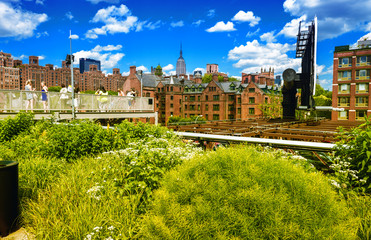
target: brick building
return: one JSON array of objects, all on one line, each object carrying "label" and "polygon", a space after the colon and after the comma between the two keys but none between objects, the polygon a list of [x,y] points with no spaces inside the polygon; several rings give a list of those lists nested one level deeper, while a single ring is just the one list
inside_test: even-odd
[{"label": "brick building", "polygon": [[357,46],[341,46],[335,47],[333,66],[333,81],[332,102],[332,106],[336,108],[344,108],[344,111],[339,112],[335,111],[332,112],[332,120],[350,120],[348,121],[364,120],[364,116],[369,116],[371,113],[371,104],[370,106],[371,98],[371,81],[370,77],[371,63],[371,40],[367,41],[359,41]]},{"label": "brick building", "polygon": [[15,89],[19,90],[20,88],[20,83],[19,68],[17,68],[13,67],[14,63],[14,61],[11,55],[11,54],[0,52],[0,89]]},{"label": "brick building", "polygon": [[[32,82],[32,84],[39,92],[41,89],[41,82],[44,81],[47,86],[60,86],[64,83],[67,87],[71,82],[71,72],[70,67],[66,65],[65,61],[62,61],[62,68],[56,68],[51,64],[47,64],[44,66],[39,66],[39,58],[36,56],[29,56],[29,64],[25,64],[20,60],[13,60],[11,54],[0,52],[0,89],[10,89],[23,90],[26,82],[29,78]],[[106,75],[99,70],[97,65],[91,64],[89,66],[89,71],[85,71],[84,73],[80,73],[80,68],[73,68],[74,76],[74,81],[79,87],[80,91],[95,90],[101,86],[104,86],[106,90],[116,91],[122,87],[126,78],[120,74],[120,69],[116,68],[113,69],[113,74]]]},{"label": "brick building", "polygon": [[250,74],[242,73],[242,83],[246,84],[252,82],[259,84],[266,84],[270,86],[274,85],[275,80],[274,75],[274,69],[269,68],[268,72],[266,69],[261,68],[261,72],[259,73]]},{"label": "brick building", "polygon": [[253,82],[246,83],[236,82],[219,82],[217,73],[213,73],[213,80],[209,83],[201,83],[201,75],[197,74],[192,81],[184,78],[168,77],[160,77],[153,74],[144,74],[136,70],[136,66],[130,66],[130,74],[124,84],[124,92],[133,89],[140,95],[140,85],[142,79],[143,87],[143,96],[154,97],[155,105],[155,109],[158,113],[160,123],[166,123],[169,117],[174,116],[189,117],[201,115],[208,120],[245,119],[262,117],[262,112],[259,105],[263,103],[267,103],[271,101],[267,91],[277,90],[269,80],[265,84],[260,84]]}]

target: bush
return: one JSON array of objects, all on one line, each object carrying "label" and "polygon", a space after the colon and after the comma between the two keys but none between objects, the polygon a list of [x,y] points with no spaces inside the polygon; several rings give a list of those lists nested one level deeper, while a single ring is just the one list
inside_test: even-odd
[{"label": "bush", "polygon": [[334,169],[338,183],[333,182],[346,191],[350,190],[354,190],[358,192],[371,193],[371,125],[370,120],[366,119],[366,122],[348,131],[341,128],[338,138],[340,140],[336,144],[334,156],[334,164],[330,165],[333,170]]},{"label": "bush", "polygon": [[262,151],[249,147],[235,147],[210,153],[201,158],[186,162],[165,176],[162,187],[154,193],[153,210],[144,217],[139,234],[139,238],[148,239],[355,239],[357,222],[346,205],[345,201],[340,198],[323,175],[314,172],[310,173],[286,159],[278,156],[272,151]]},{"label": "bush", "polygon": [[2,121],[0,121],[0,142],[10,141],[11,139],[15,137],[22,132],[27,131],[28,131],[33,124],[33,115],[31,114],[23,113],[19,113],[15,118],[9,117]]}]

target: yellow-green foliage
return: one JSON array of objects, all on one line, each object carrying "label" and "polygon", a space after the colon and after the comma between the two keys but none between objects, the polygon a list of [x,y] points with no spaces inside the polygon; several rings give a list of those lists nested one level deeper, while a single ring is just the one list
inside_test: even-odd
[{"label": "yellow-green foliage", "polygon": [[248,147],[235,147],[228,149],[223,149],[185,163],[168,173],[164,178],[163,185],[154,195],[153,209],[144,217],[141,230],[138,236],[143,239],[356,239],[357,225],[359,221],[347,207],[345,201],[333,190],[326,177],[319,173],[307,171],[273,151],[263,151]]}]

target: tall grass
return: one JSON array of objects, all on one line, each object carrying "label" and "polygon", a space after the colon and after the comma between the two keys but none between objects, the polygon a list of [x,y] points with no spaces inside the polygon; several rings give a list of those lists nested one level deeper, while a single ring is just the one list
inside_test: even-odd
[{"label": "tall grass", "polygon": [[332,188],[326,178],[317,172],[309,173],[301,167],[294,165],[289,161],[275,155],[274,151],[259,152],[256,148],[242,147],[235,147],[228,149],[223,149],[214,153],[210,153],[201,158],[186,162],[165,176],[162,188],[155,193],[152,211],[145,216],[139,235],[141,239],[356,239],[357,220],[346,204]]}]

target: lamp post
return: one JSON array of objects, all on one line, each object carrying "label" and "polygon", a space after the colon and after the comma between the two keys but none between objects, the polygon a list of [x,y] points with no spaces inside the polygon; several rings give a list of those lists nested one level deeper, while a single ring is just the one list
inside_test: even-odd
[{"label": "lamp post", "polygon": [[142,111],[142,101],[143,91],[142,76],[143,72],[141,70],[139,75],[140,75],[141,88],[140,97],[140,111]]},{"label": "lamp post", "polygon": [[74,86],[73,69],[73,59],[74,61],[72,54],[72,40],[71,29],[70,32],[70,37],[69,35],[70,43],[70,57],[71,65],[70,63],[71,73],[71,77],[72,93],[72,119],[75,119],[75,114],[74,97],[75,99],[74,92]]},{"label": "lamp post", "polygon": [[203,115],[198,115],[195,120],[195,125],[197,123],[197,119],[200,117],[203,117]]}]

